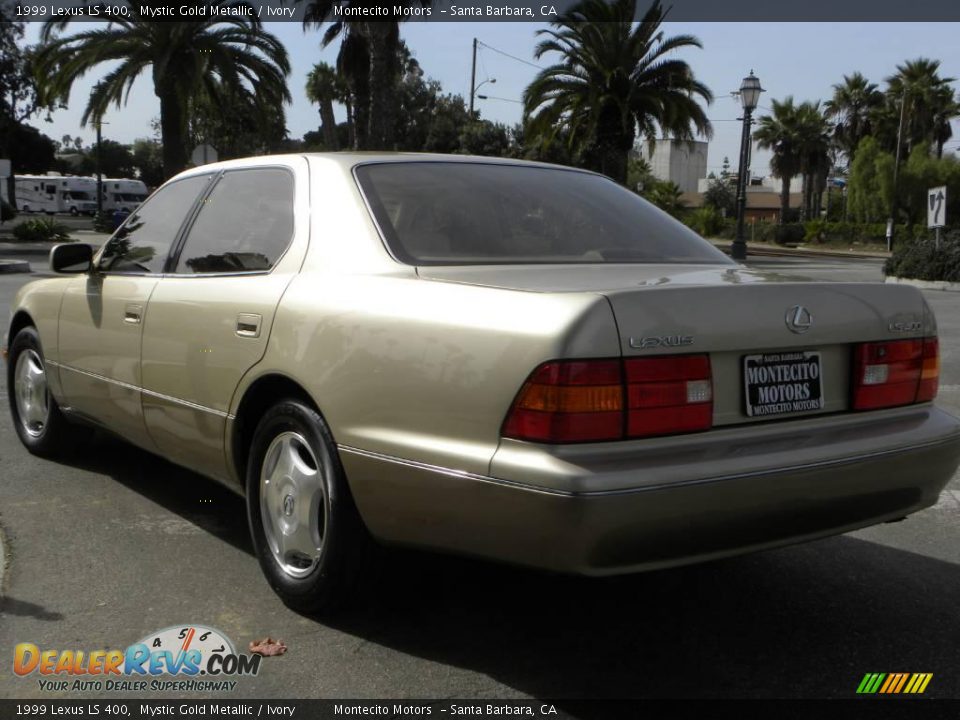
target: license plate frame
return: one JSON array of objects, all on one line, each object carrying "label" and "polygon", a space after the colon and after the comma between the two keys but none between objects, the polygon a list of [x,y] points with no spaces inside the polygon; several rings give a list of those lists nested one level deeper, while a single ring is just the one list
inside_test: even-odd
[{"label": "license plate frame", "polygon": [[796,351],[744,355],[742,359],[744,404],[746,415],[752,418],[771,418],[819,412],[825,408],[822,356],[819,350],[800,350]]}]

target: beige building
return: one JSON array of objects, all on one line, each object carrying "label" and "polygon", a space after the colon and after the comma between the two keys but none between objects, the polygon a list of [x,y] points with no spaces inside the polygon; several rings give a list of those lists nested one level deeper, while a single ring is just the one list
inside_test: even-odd
[{"label": "beige building", "polygon": [[696,192],[698,188],[698,180],[706,176],[708,142],[662,139],[654,142],[652,146],[646,142],[640,143],[640,155],[650,166],[652,174],[659,180],[673,182],[684,192]]}]

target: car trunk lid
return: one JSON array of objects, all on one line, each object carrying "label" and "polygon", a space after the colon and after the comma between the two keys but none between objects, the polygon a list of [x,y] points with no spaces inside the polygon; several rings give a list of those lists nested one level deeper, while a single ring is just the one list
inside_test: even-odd
[{"label": "car trunk lid", "polygon": [[[783,276],[726,265],[670,266],[666,265],[560,266],[421,268],[421,276],[433,279],[539,292],[596,292],[607,297],[616,321],[622,354],[626,358],[695,353],[709,354],[714,388],[714,425],[756,422],[778,417],[849,410],[853,346],[858,343],[934,335],[936,331],[919,291],[908,286],[861,283],[802,282]],[[800,393],[817,392],[823,400],[803,410],[769,412],[759,393],[793,392],[785,386],[795,386]],[[801,388],[787,376],[805,385],[809,371],[820,375],[818,384]],[[771,380],[759,391],[759,380]],[[748,390],[750,376],[755,387]]]}]

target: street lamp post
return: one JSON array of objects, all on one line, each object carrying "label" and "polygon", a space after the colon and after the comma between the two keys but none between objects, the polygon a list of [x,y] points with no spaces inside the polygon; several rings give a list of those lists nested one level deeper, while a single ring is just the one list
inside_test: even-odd
[{"label": "street lamp post", "polygon": [[739,165],[737,205],[737,217],[736,236],[732,245],[731,256],[737,260],[744,260],[747,256],[747,249],[744,231],[744,227],[749,167],[750,161],[752,112],[758,105],[760,93],[764,91],[759,80],[751,70],[750,74],[743,80],[739,92],[744,112]]}]

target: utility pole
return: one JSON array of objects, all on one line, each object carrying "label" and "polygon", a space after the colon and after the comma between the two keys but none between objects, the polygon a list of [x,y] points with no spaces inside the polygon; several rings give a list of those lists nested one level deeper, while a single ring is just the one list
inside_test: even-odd
[{"label": "utility pole", "polygon": [[471,120],[473,120],[475,92],[476,88],[475,86],[476,64],[477,50],[478,42],[476,38],[473,38],[472,49],[472,58],[471,81],[469,111]]},{"label": "utility pole", "polygon": [[102,211],[103,198],[102,185],[102,164],[101,160],[102,122],[99,117],[96,122],[96,158],[97,180],[97,208],[98,216]]},{"label": "utility pole", "polygon": [[894,239],[895,227],[897,211],[897,205],[898,173],[901,155],[902,133],[904,120],[906,87],[905,87],[902,94],[901,101],[901,109],[898,128],[897,139],[897,144],[895,156],[895,164],[893,178],[893,195],[891,205],[891,215],[889,221],[887,237],[887,250],[892,251]]}]

